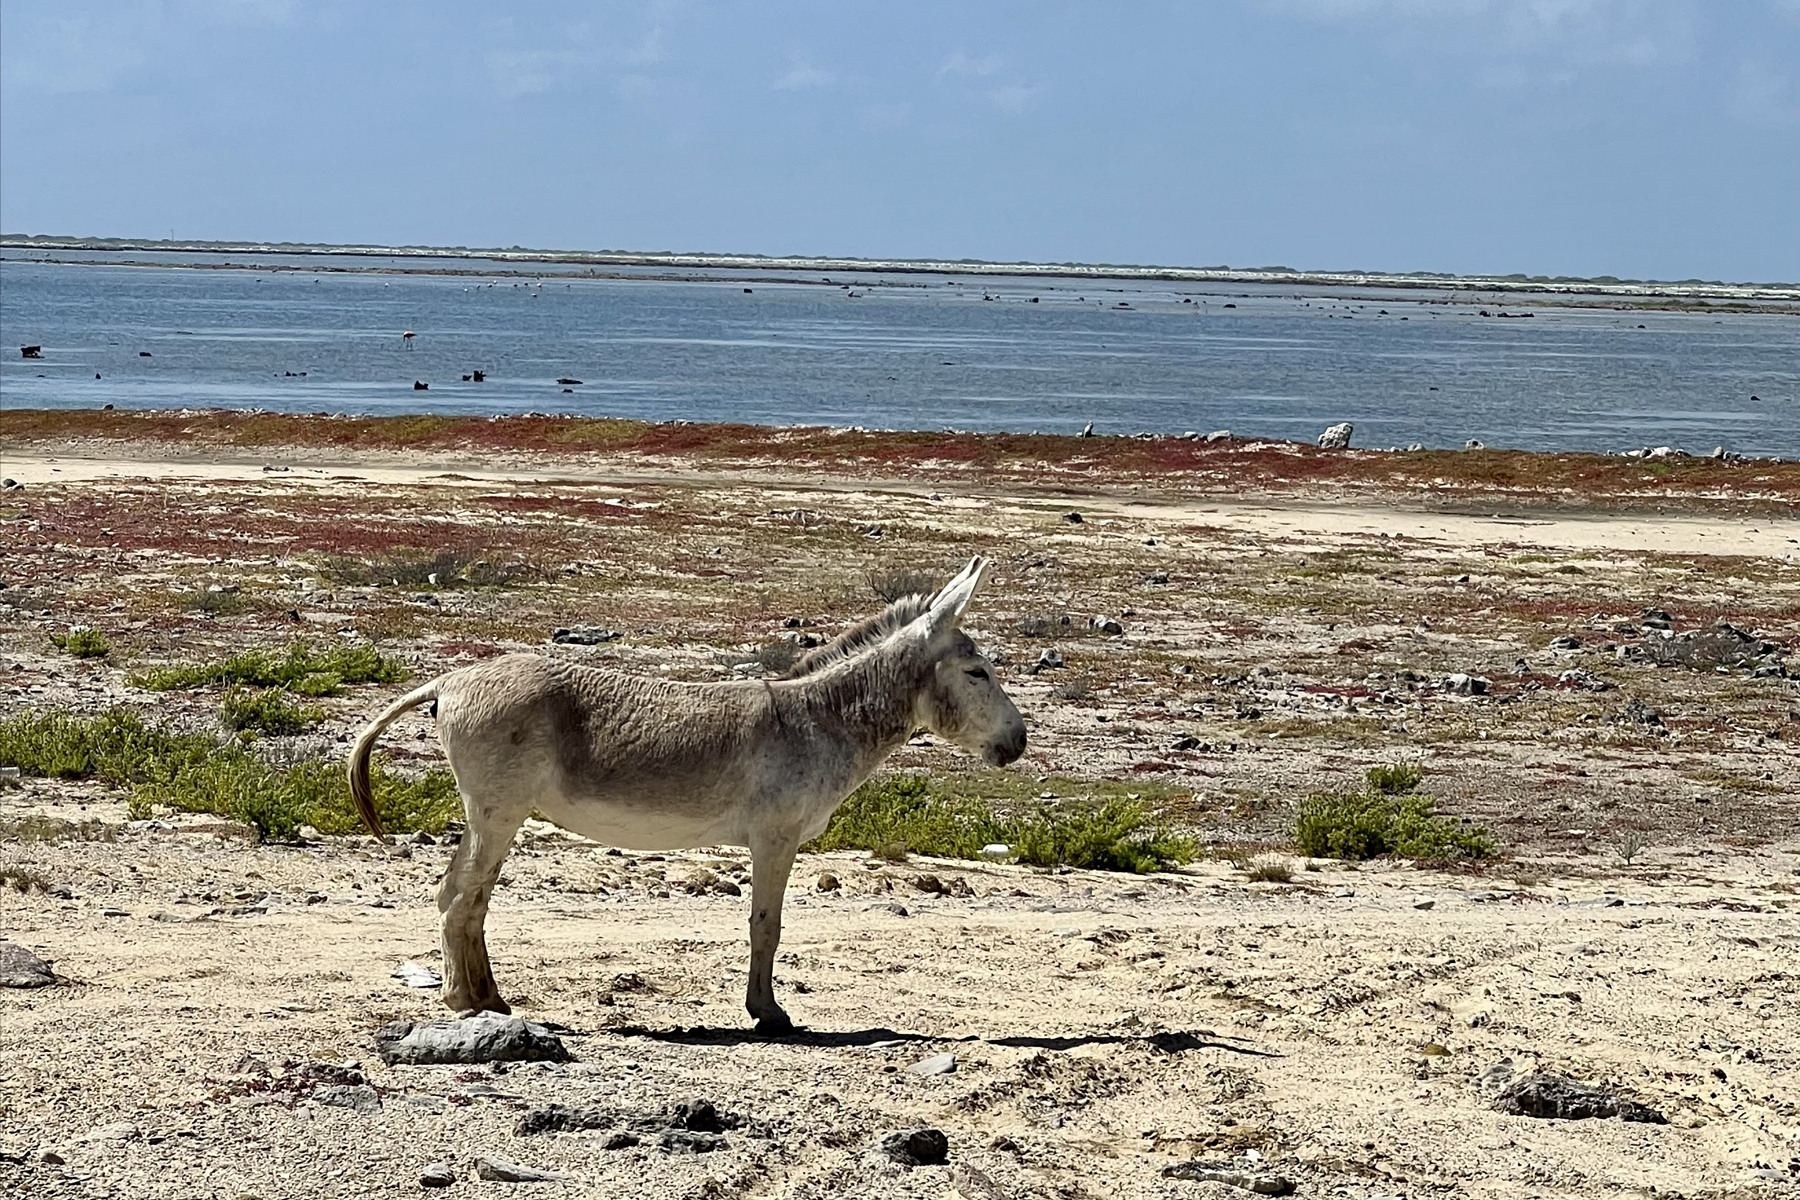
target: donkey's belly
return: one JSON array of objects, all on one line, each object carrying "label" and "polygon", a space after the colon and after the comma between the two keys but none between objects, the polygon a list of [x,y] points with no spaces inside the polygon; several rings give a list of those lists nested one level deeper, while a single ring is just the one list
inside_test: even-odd
[{"label": "donkey's belly", "polygon": [[567,830],[609,846],[646,851],[676,849],[713,845],[747,845],[741,813],[733,806],[710,812],[695,808],[624,802],[607,798],[557,798],[540,802],[540,808],[549,820]]}]

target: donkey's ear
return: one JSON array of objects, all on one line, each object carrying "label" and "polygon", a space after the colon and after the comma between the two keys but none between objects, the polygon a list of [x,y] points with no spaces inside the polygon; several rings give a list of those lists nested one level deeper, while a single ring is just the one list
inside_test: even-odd
[{"label": "donkey's ear", "polygon": [[934,597],[926,615],[931,631],[938,633],[955,627],[979,586],[990,564],[989,560],[977,556]]}]

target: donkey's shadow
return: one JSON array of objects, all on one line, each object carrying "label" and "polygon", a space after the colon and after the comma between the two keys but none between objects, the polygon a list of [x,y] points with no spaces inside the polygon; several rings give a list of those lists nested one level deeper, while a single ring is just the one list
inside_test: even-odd
[{"label": "donkey's shadow", "polygon": [[1116,1034],[1076,1034],[1061,1036],[1020,1035],[984,1038],[974,1035],[944,1037],[879,1028],[856,1030],[819,1030],[798,1028],[784,1035],[766,1036],[747,1028],[699,1026],[658,1029],[635,1025],[612,1028],[606,1032],[616,1037],[640,1037],[662,1042],[685,1045],[728,1046],[763,1043],[827,1048],[899,1046],[909,1044],[948,1044],[981,1042],[989,1045],[1064,1051],[1080,1047],[1143,1043],[1170,1054],[1199,1049],[1214,1049],[1247,1056],[1279,1058],[1279,1053],[1222,1040],[1212,1030],[1174,1031],[1143,1036]]}]

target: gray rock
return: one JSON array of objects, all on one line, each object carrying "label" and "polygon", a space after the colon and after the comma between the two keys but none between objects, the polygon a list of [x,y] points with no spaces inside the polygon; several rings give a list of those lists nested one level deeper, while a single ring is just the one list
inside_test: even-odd
[{"label": "gray rock", "polygon": [[1754,666],[1766,657],[1778,654],[1781,648],[1778,644],[1762,640],[1735,628],[1726,622],[1720,621],[1710,628],[1679,633],[1664,628],[1659,636],[1647,638],[1643,647],[1644,656],[1654,663],[1692,667],[1731,666]]},{"label": "gray rock", "polygon": [[424,1024],[401,1021],[390,1023],[376,1034],[376,1048],[387,1064],[467,1063],[505,1061],[570,1061],[571,1057],[561,1040],[546,1028],[518,1017],[482,1012],[470,1017]]},{"label": "gray rock", "polygon": [[879,1140],[872,1151],[875,1155],[906,1167],[943,1164],[947,1162],[948,1144],[946,1135],[939,1130],[928,1128],[889,1133]]},{"label": "gray rock", "polygon": [[957,1192],[967,1200],[1007,1200],[1007,1193],[987,1175],[978,1169],[963,1163],[959,1163],[951,1168],[951,1181]]},{"label": "gray rock", "polygon": [[417,963],[408,961],[402,963],[391,973],[391,977],[401,980],[408,987],[420,989],[433,989],[442,987],[442,979],[434,970]]},{"label": "gray rock", "polygon": [[838,876],[831,872],[822,872],[817,878],[815,884],[816,890],[820,892],[829,892],[838,890],[842,887]]},{"label": "gray rock", "polygon": [[641,1139],[637,1134],[621,1131],[615,1131],[603,1139],[600,1144],[603,1150],[618,1150],[630,1148],[641,1144]]},{"label": "gray rock", "polygon": [[1318,448],[1333,449],[1348,448],[1354,431],[1353,423],[1343,422],[1329,427],[1319,435],[1317,442]]},{"label": "gray rock", "polygon": [[450,1163],[441,1160],[429,1164],[422,1169],[419,1180],[420,1186],[425,1188],[450,1187],[458,1180]]},{"label": "gray rock", "polygon": [[1565,1076],[1537,1072],[1507,1086],[1494,1103],[1495,1110],[1507,1114],[1549,1119],[1581,1119],[1618,1117],[1622,1120],[1666,1125],[1667,1118],[1654,1108],[1619,1095],[1611,1090],[1581,1083]]},{"label": "gray rock", "polygon": [[33,988],[55,984],[55,976],[50,963],[39,958],[29,950],[13,942],[0,940],[0,987]]},{"label": "gray rock", "polygon": [[1209,432],[1203,440],[1209,443],[1221,441],[1230,440],[1233,436],[1231,431],[1227,429],[1222,429]]},{"label": "gray rock", "polygon": [[1412,908],[1422,911],[1430,911],[1435,905],[1435,900],[1431,899],[1424,899],[1415,902]]},{"label": "gray rock", "polygon": [[1075,511],[1069,511],[1064,516],[1064,521],[1071,524],[1080,524],[1084,523],[1084,519],[1080,513]]},{"label": "gray rock", "polygon": [[380,1111],[382,1104],[379,1094],[374,1087],[366,1084],[319,1087],[312,1094],[312,1099],[317,1103],[332,1107],[348,1108],[360,1113],[370,1113]]},{"label": "gray rock", "polygon": [[413,834],[409,840],[412,845],[419,846],[431,846],[436,844],[436,839],[430,833],[420,830]]},{"label": "gray rock", "polygon": [[1443,692],[1460,695],[1483,695],[1488,691],[1489,681],[1483,678],[1471,676],[1465,673],[1453,673],[1444,677],[1440,687]]},{"label": "gray rock", "polygon": [[1196,750],[1204,745],[1199,738],[1192,735],[1179,735],[1171,745],[1169,750],[1176,752]]},{"label": "gray rock", "polygon": [[1065,665],[1065,659],[1060,651],[1052,648],[1041,651],[1037,660],[1027,669],[1028,673],[1035,674],[1044,670],[1055,669],[1062,669]]},{"label": "gray rock", "polygon": [[948,1074],[956,1071],[958,1063],[956,1055],[951,1051],[926,1058],[909,1066],[906,1070],[915,1075],[925,1077]]},{"label": "gray rock", "polygon": [[1219,1183],[1264,1195],[1278,1196],[1290,1194],[1294,1189],[1293,1183],[1284,1177],[1275,1175],[1255,1175],[1242,1172],[1229,1163],[1213,1163],[1191,1160],[1165,1167],[1161,1173],[1165,1178]]},{"label": "gray rock", "polygon": [[1120,636],[1125,632],[1122,623],[1115,619],[1097,615],[1090,618],[1089,625],[1091,629],[1105,636]]},{"label": "gray rock", "polygon": [[1559,687],[1570,688],[1599,692],[1609,690],[1611,685],[1606,681],[1595,676],[1588,672],[1576,668],[1560,672],[1557,683]]},{"label": "gray rock", "polygon": [[596,645],[618,640],[623,636],[620,632],[598,627],[576,626],[558,628],[553,631],[551,638],[552,642],[558,644],[587,645]]},{"label": "gray rock", "polygon": [[1469,451],[1486,450],[1486,445],[1478,439],[1471,438],[1466,441],[1464,449]]},{"label": "gray rock", "polygon": [[132,1122],[116,1122],[91,1128],[80,1140],[89,1143],[121,1143],[139,1140],[142,1135],[140,1128]]},{"label": "gray rock", "polygon": [[494,1157],[485,1155],[476,1158],[475,1169],[478,1178],[489,1181],[513,1183],[544,1182],[566,1182],[571,1178],[564,1174],[536,1169]]}]

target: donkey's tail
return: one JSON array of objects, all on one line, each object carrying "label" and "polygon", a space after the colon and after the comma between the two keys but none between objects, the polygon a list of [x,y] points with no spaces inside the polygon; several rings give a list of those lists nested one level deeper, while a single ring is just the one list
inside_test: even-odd
[{"label": "donkey's tail", "polygon": [[426,702],[437,700],[444,678],[440,677],[400,698],[379,715],[360,735],[351,753],[348,766],[348,777],[353,801],[362,819],[376,837],[384,841],[386,837],[375,809],[370,776],[369,760],[375,742],[384,729],[406,712]]}]

